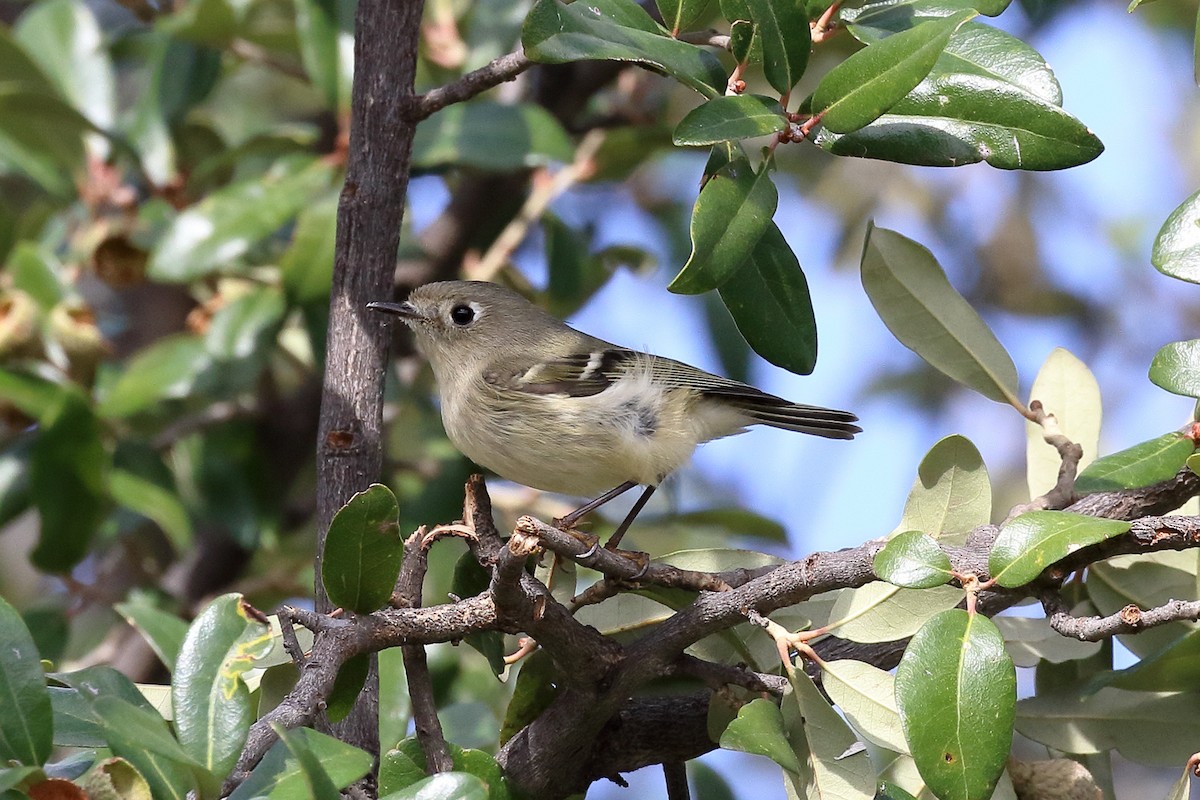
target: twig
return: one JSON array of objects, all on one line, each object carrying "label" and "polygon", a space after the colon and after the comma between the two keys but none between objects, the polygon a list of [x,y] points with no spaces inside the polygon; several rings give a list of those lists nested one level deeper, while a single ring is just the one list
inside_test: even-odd
[{"label": "twig", "polygon": [[293,618],[288,607],[283,607],[277,615],[280,625],[281,637],[285,652],[289,655],[296,667],[302,669],[307,661],[307,657],[300,645],[295,633]]},{"label": "twig", "polygon": [[722,34],[714,29],[709,30],[685,32],[679,34],[676,38],[680,41],[695,45],[708,46],[728,51],[731,45],[731,37],[727,34]]},{"label": "twig", "polygon": [[1051,490],[1027,503],[1016,506],[1011,510],[1005,522],[1028,511],[1047,509],[1062,509],[1074,502],[1077,498],[1075,491],[1075,483],[1080,462],[1083,456],[1082,447],[1068,438],[1060,431],[1056,417],[1046,411],[1040,401],[1032,400],[1025,415],[1030,421],[1042,427],[1044,441],[1054,447],[1058,452],[1061,462],[1055,486]]},{"label": "twig", "polygon": [[407,117],[413,121],[420,121],[449,105],[466,100],[501,83],[512,80],[531,67],[534,63],[525,54],[522,49],[496,58],[485,66],[464,75],[454,82],[432,90],[413,99]]},{"label": "twig", "polygon": [[779,696],[787,690],[788,680],[781,676],[755,672],[743,666],[722,664],[706,661],[684,653],[674,665],[673,674],[689,676],[704,681],[711,689],[719,689],[728,685],[740,686],[754,692],[768,692]]},{"label": "twig", "polygon": [[466,270],[471,279],[485,281],[493,280],[506,265],[517,248],[525,238],[530,227],[544,214],[550,203],[573,185],[589,176],[594,170],[593,159],[607,133],[601,130],[592,130],[584,136],[576,150],[574,160],[560,169],[548,180],[534,180],[533,189],[517,216],[504,228],[480,260]]},{"label": "twig", "polygon": [[[453,762],[438,716],[432,680],[429,670],[425,648],[420,644],[404,644],[401,649],[416,735],[425,757],[427,772],[432,775],[453,770]],[[405,559],[396,590],[399,599],[412,608],[421,608],[423,583],[428,565],[428,548],[426,544],[426,531],[422,525],[405,543]]]},{"label": "twig", "polygon": [[1074,617],[1057,591],[1048,589],[1039,596],[1051,627],[1065,637],[1091,642],[1100,641],[1118,634],[1133,633],[1170,622],[1200,620],[1200,601],[1170,600],[1161,606],[1144,611],[1131,603],[1115,613],[1107,616]]},{"label": "twig", "polygon": [[668,800],[690,800],[690,794],[687,779],[685,762],[677,761],[669,761],[662,764]]}]

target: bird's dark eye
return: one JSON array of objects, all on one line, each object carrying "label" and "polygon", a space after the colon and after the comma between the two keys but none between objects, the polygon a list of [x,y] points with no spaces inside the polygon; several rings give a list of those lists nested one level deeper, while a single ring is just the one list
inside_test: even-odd
[{"label": "bird's dark eye", "polygon": [[471,306],[461,304],[455,306],[450,313],[451,319],[456,325],[463,326],[470,324],[475,319],[475,311]]}]

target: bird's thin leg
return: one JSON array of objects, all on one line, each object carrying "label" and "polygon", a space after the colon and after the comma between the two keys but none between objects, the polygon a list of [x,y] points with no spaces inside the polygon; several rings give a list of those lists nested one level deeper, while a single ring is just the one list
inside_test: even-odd
[{"label": "bird's thin leg", "polygon": [[612,550],[616,549],[620,541],[634,520],[646,504],[657,487],[653,484],[649,484],[645,489],[641,495],[637,500],[625,518],[605,545],[606,549]]},{"label": "bird's thin leg", "polygon": [[627,481],[608,491],[571,512],[567,515],[555,521],[558,528],[569,528],[585,516],[611,500],[638,485],[632,481]]}]

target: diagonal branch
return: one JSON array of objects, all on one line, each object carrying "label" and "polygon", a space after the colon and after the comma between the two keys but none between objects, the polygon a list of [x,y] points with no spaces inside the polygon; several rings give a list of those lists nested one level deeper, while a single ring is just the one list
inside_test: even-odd
[{"label": "diagonal branch", "polygon": [[406,116],[413,122],[420,121],[445,107],[468,99],[500,84],[514,79],[534,64],[521,49],[497,58],[483,67],[465,75],[454,82],[430,91],[413,99]]}]

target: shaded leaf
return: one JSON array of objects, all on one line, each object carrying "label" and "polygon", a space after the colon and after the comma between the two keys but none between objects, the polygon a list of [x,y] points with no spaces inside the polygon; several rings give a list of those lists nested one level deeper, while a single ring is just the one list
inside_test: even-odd
[{"label": "shaded leaf", "polygon": [[[1084,470],[1097,456],[1101,418],[1101,398],[1097,381],[1085,364],[1065,349],[1056,348],[1042,365],[1030,391],[1030,401],[1039,400],[1047,412],[1055,416],[1058,431],[1083,448],[1083,455],[1079,467]],[[1027,421],[1027,479],[1030,497],[1037,497],[1055,487],[1062,460],[1055,447],[1045,441],[1043,427]]]},{"label": "shaded leaf", "polygon": [[811,34],[805,4],[800,0],[745,0],[753,24],[762,49],[762,69],[769,84],[779,93],[786,96],[800,79],[806,69],[811,48]]},{"label": "shaded leaf", "polygon": [[404,544],[399,535],[399,510],[396,498],[389,488],[380,484],[374,484],[367,489],[354,495],[343,508],[338,511],[330,525],[323,555],[321,578],[331,601],[338,606],[360,613],[369,613],[383,607],[394,590],[404,553]]},{"label": "shaded leaf", "polygon": [[151,409],[163,400],[184,398],[190,395],[198,377],[214,362],[202,337],[189,334],[178,334],[160,339],[137,353],[126,365],[122,373],[101,398],[96,411],[105,418],[122,418]]},{"label": "shaded leaf", "polygon": [[990,797],[1009,755],[1016,704],[1016,671],[1004,648],[1003,638],[990,619],[953,608],[931,619],[911,640],[896,673],[896,695],[898,708],[913,758],[930,789],[943,800],[983,800]]},{"label": "shaded leaf", "polygon": [[722,749],[744,752],[767,757],[788,771],[799,773],[803,768],[789,743],[784,727],[783,718],[778,707],[771,701],[762,698],[758,698],[743,706],[738,713],[737,718],[730,722],[721,736],[719,744]]},{"label": "shaded leaf", "polygon": [[709,4],[709,0],[656,0],[657,6],[667,28],[673,36],[684,30],[699,18],[704,12]]},{"label": "shaded leaf", "polygon": [[[1195,553],[1170,552],[1117,557],[1089,565],[1086,583],[1088,596],[1101,615],[1114,614],[1131,604],[1143,609],[1159,607],[1175,598],[1195,596],[1197,579],[1195,565]],[[1166,648],[1175,640],[1197,629],[1197,622],[1180,620],[1119,637],[1119,641],[1137,657],[1146,658]]]},{"label": "shaded leaf", "polygon": [[993,400],[1022,407],[1016,396],[1018,380],[1013,360],[981,318],[950,284],[940,266],[930,251],[916,242],[892,231],[871,225],[868,230],[861,265],[863,286],[881,318],[897,339],[945,374]]},{"label": "shaded leaf", "polygon": [[[169,730],[167,724],[157,712],[137,706],[119,697],[107,695],[96,698],[92,706],[103,730],[109,747],[113,753],[129,761],[148,781],[156,800],[184,800],[195,787],[199,767],[184,752]],[[215,785],[217,777],[208,775],[206,782]]]},{"label": "shaded leaf", "polygon": [[938,540],[959,544],[965,541],[965,535],[974,528],[989,523],[992,503],[990,478],[978,450],[971,441],[959,435],[950,435],[936,442],[919,464],[916,477],[907,499],[898,530],[919,530]]},{"label": "shaded leaf", "polygon": [[0,597],[0,642],[5,643],[0,649],[0,762],[16,761],[31,767],[40,767],[51,754],[53,737],[53,713],[39,654],[20,614]]},{"label": "shaded leaf", "polygon": [[418,168],[432,168],[450,165],[471,167],[491,171],[513,171],[554,162],[570,162],[575,154],[569,138],[559,122],[546,110],[534,104],[509,105],[484,100],[451,105],[428,118],[418,126],[413,146],[413,165]]},{"label": "shaded leaf", "polygon": [[901,588],[885,582],[873,582],[861,588],[839,592],[830,616],[829,628],[835,629],[840,637],[863,643],[894,641],[912,635],[931,617],[960,603],[963,598],[962,590],[951,585],[918,590]]},{"label": "shaded leaf", "polygon": [[869,800],[874,796],[875,776],[867,755],[846,722],[830,705],[805,672],[784,663],[791,690],[782,700],[782,714],[789,741],[794,752],[803,763],[799,775],[785,772],[784,779],[790,795],[814,798],[834,797],[849,800]]},{"label": "shaded leaf", "polygon": [[817,331],[807,281],[797,258],[776,224],[771,222],[754,248],[750,256],[718,290],[721,298],[733,318],[739,333],[756,353],[771,363],[798,374],[810,374],[815,366],[817,355]]},{"label": "shaded leaf", "polygon": [[340,800],[341,796],[317,755],[308,747],[308,740],[297,735],[291,730],[287,730],[276,724],[273,727],[280,740],[296,759],[302,779],[307,790],[306,797],[312,800]]},{"label": "shaded leaf", "polygon": [[[1053,629],[1045,618],[1009,616],[995,616],[993,621],[1004,636],[1006,650],[1018,667],[1033,667],[1043,660],[1055,664],[1092,657],[1101,649],[1101,642],[1088,642],[1063,636]],[[1095,613],[1090,604],[1084,604],[1090,612]]]},{"label": "shaded leaf", "polygon": [[[490,572],[481,567],[471,552],[466,552],[456,561],[451,587],[451,594],[464,599],[480,594],[489,588],[491,579]],[[506,653],[503,633],[495,630],[473,632],[466,635],[463,641],[485,657],[494,674],[498,676],[502,675],[508,667],[503,660]]]},{"label": "shaded leaf", "polygon": [[340,722],[350,713],[367,679],[370,666],[370,655],[365,653],[353,657],[342,665],[327,700],[326,713],[331,723]]},{"label": "shaded leaf", "polygon": [[989,572],[999,585],[1007,587],[1022,586],[1032,581],[1048,567],[1076,550],[1128,531],[1131,523],[1120,520],[1112,520],[1063,511],[1030,511],[1015,518],[1001,529],[989,555]]},{"label": "shaded leaf", "polygon": [[169,671],[173,673],[178,655],[188,631],[188,623],[178,617],[144,602],[127,602],[114,605],[114,609],[131,625],[137,629]]},{"label": "shaded leaf", "polygon": [[[246,779],[230,796],[229,800],[247,800],[264,796],[287,798],[310,795],[302,794],[307,788],[297,757],[285,743],[281,741],[275,743]],[[371,769],[372,757],[364,751],[328,736],[307,728],[296,728],[289,732],[295,746],[297,739],[301,740],[336,788],[344,788],[360,778]]]},{"label": "shaded leaf", "polygon": [[1122,689],[1153,692],[1175,692],[1190,691],[1196,686],[1200,672],[1200,632],[1194,630],[1159,652],[1154,653],[1126,668],[1118,671],[1102,681],[1107,685]]},{"label": "shaded leaf", "polygon": [[124,470],[114,469],[108,474],[108,488],[114,502],[151,520],[159,526],[170,541],[182,552],[192,540],[191,521],[186,508],[178,495],[149,480]]},{"label": "shaded leaf", "polygon": [[824,663],[822,670],[822,686],[836,705],[840,708],[853,728],[866,739],[881,747],[900,753],[907,753],[907,747],[895,699],[894,678],[890,673],[864,662],[851,659],[842,659]]}]

